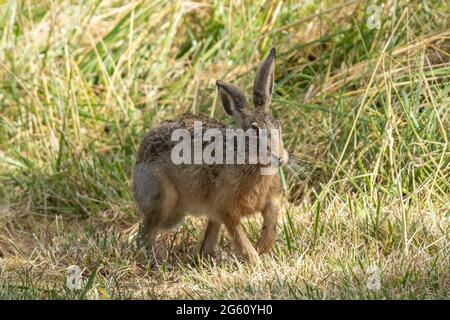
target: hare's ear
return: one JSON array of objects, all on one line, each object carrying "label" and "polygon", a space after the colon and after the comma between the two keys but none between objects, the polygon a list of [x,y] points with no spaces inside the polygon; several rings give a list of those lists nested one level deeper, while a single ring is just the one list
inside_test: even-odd
[{"label": "hare's ear", "polygon": [[221,101],[226,113],[234,118],[234,119],[239,126],[242,124],[242,115],[241,110],[248,107],[248,103],[244,93],[236,86],[222,81],[218,80],[216,82],[218,89],[218,91]]},{"label": "hare's ear", "polygon": [[256,77],[254,82],[253,93],[253,101],[256,108],[263,108],[267,110],[270,104],[274,86],[274,77],[275,63],[276,51],[274,47],[270,51],[269,55],[259,68],[257,72]]}]

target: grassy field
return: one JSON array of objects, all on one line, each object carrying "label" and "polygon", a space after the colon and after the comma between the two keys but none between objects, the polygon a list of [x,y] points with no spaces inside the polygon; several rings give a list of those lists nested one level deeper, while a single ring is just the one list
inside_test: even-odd
[{"label": "grassy field", "polygon": [[[450,215],[449,89],[450,85],[450,5],[446,0],[326,1],[122,1],[55,1],[9,0],[0,4],[0,299],[117,299],[126,298],[167,299],[173,298],[364,299],[450,299],[449,219]],[[235,259],[227,233],[221,236],[222,255],[211,261],[203,261],[197,254],[205,220],[189,219],[174,233],[162,235],[159,242],[167,248],[165,263],[152,269],[143,253],[133,247],[139,220],[130,188],[130,178],[139,142],[147,130],[162,120],[173,118],[187,111],[209,115],[230,123],[217,98],[215,82],[219,78],[239,85],[250,94],[256,67],[272,46],[277,48],[276,84],[272,107],[275,116],[282,121],[285,146],[301,160],[299,165],[284,168],[282,178],[285,188],[275,249],[251,269]],[[71,264],[81,267],[83,279],[81,289],[72,289],[66,283],[66,270]],[[259,216],[244,223],[251,241],[257,240],[262,221]]]}]

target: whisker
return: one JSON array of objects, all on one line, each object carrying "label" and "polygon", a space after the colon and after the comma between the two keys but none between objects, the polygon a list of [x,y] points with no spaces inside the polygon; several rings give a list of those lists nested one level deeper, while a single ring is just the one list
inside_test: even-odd
[{"label": "whisker", "polygon": [[311,173],[310,171],[311,165],[312,164],[308,161],[300,159],[294,154],[290,153],[288,158],[289,160],[286,166],[288,169],[289,173],[293,175],[296,180],[304,180],[304,179],[309,177]]},{"label": "whisker", "polygon": [[295,164],[290,164],[286,167],[288,167],[290,172],[294,175],[297,180],[301,180],[302,178],[307,176],[304,170],[297,165]]}]

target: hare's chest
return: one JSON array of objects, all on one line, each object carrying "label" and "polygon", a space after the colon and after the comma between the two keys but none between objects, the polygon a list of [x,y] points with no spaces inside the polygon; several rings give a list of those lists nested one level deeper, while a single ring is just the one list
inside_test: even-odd
[{"label": "hare's chest", "polygon": [[239,201],[240,210],[242,215],[250,215],[263,210],[269,200],[276,194],[277,190],[277,181],[274,176],[273,178],[262,181],[265,183],[259,183],[252,186],[247,189],[242,191]]}]

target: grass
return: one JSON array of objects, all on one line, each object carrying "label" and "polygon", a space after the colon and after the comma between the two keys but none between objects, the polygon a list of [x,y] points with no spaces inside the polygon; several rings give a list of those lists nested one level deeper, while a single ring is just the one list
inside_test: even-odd
[{"label": "grass", "polygon": [[[372,5],[383,1],[229,1],[199,2],[171,1],[52,1],[12,0],[0,5],[0,299],[79,299],[170,298],[367,299],[446,299],[450,298],[449,223],[449,118],[450,58],[449,5],[447,1],[384,1],[380,29],[369,29]],[[197,254],[204,221],[190,218],[176,233],[163,235],[159,241],[167,248],[167,261],[153,270],[144,255],[133,248],[138,220],[130,188],[130,178],[139,141],[147,130],[161,121],[188,111],[210,115],[229,123],[219,104],[214,83],[217,78],[233,82],[250,92],[256,67],[272,45],[277,48],[276,86],[272,107],[274,115],[282,121],[285,146],[302,161],[283,171],[284,187],[276,247],[252,270],[233,258],[228,236],[222,235],[222,259],[202,261]],[[81,266],[84,281],[81,290],[71,290],[65,283],[66,268],[71,265]],[[246,231],[253,242],[257,239],[261,225],[260,217],[245,222]],[[379,286],[371,287],[373,269],[379,276]]]}]

